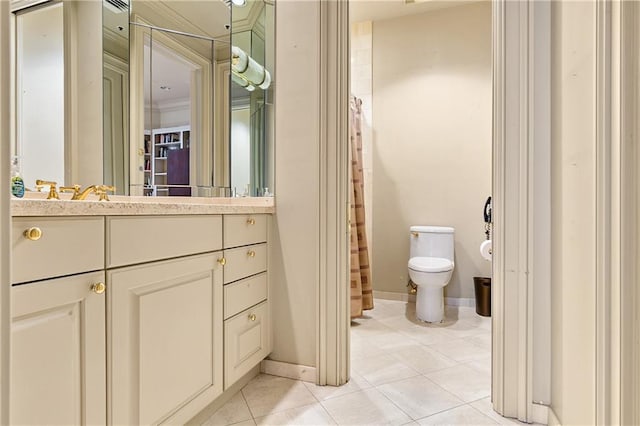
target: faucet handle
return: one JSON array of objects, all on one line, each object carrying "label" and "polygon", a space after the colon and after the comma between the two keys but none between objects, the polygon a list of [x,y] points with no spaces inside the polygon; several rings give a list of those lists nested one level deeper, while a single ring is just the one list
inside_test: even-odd
[{"label": "faucet handle", "polygon": [[56,189],[57,182],[49,181],[45,181],[37,178],[36,183],[36,188],[39,192],[44,186],[49,186],[49,195],[48,193],[47,199],[59,199],[59,196]]},{"label": "faucet handle", "polygon": [[116,188],[114,186],[106,185],[99,185],[97,186],[96,187],[95,192],[99,197],[99,201],[109,201],[108,194],[107,196],[107,191],[115,192]]},{"label": "faucet handle", "polygon": [[75,185],[69,186],[64,186],[59,188],[60,193],[61,192],[73,192],[72,200],[76,199],[80,191],[81,186],[76,184]]}]

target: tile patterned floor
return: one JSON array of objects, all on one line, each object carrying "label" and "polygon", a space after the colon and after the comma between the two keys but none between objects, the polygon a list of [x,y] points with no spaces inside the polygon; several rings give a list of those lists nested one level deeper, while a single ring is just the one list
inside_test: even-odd
[{"label": "tile patterned floor", "polygon": [[366,312],[366,317],[352,321],[351,339],[352,377],[349,383],[341,387],[319,386],[309,383],[263,374],[254,379],[203,424],[210,425],[410,425],[508,425],[521,423],[497,415],[491,408],[490,397],[491,344],[490,319],[478,316],[473,308],[446,307],[446,321],[441,324],[426,324],[415,320],[415,304],[403,302],[376,299],[374,310]]}]

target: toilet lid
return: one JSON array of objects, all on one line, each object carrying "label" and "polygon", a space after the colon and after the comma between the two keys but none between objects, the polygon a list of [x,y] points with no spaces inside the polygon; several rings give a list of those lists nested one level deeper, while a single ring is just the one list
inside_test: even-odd
[{"label": "toilet lid", "polygon": [[444,272],[452,270],[454,265],[452,261],[448,259],[443,258],[427,257],[414,257],[409,260],[408,268],[420,272]]}]

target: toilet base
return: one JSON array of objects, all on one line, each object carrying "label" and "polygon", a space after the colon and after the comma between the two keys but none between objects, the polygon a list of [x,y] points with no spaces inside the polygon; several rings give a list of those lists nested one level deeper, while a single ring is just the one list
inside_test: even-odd
[{"label": "toilet base", "polygon": [[416,301],[416,315],[419,321],[433,323],[442,322],[444,318],[444,302],[443,291],[444,287],[434,286],[421,286],[419,285],[417,290]]}]

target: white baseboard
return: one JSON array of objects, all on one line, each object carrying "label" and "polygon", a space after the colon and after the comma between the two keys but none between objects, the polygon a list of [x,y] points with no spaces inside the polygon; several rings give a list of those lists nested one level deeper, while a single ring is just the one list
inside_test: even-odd
[{"label": "white baseboard", "polygon": [[532,405],[532,422],[538,424],[547,425],[549,422],[549,414],[550,410],[548,406],[534,403]]},{"label": "white baseboard", "polygon": [[288,378],[296,380],[300,380],[312,383],[316,383],[316,368],[314,367],[307,366],[283,362],[265,359],[261,363],[261,372],[267,374]]},{"label": "white baseboard", "polygon": [[386,300],[402,301],[407,302],[415,302],[415,295],[412,295],[405,293],[390,292],[373,290],[373,294],[374,298]]},{"label": "white baseboard", "polygon": [[[380,291],[374,290],[373,293],[374,299],[378,299],[398,301],[409,302],[415,302],[416,296],[411,294],[403,293]],[[475,298],[462,298],[444,297],[445,305],[451,306],[470,307],[475,307]]]},{"label": "white baseboard", "polygon": [[445,297],[445,305],[451,306],[468,307],[475,307],[476,303],[475,298],[461,298]]},{"label": "white baseboard", "polygon": [[548,407],[548,425],[551,426],[561,426],[561,424],[557,416],[551,407]]}]

